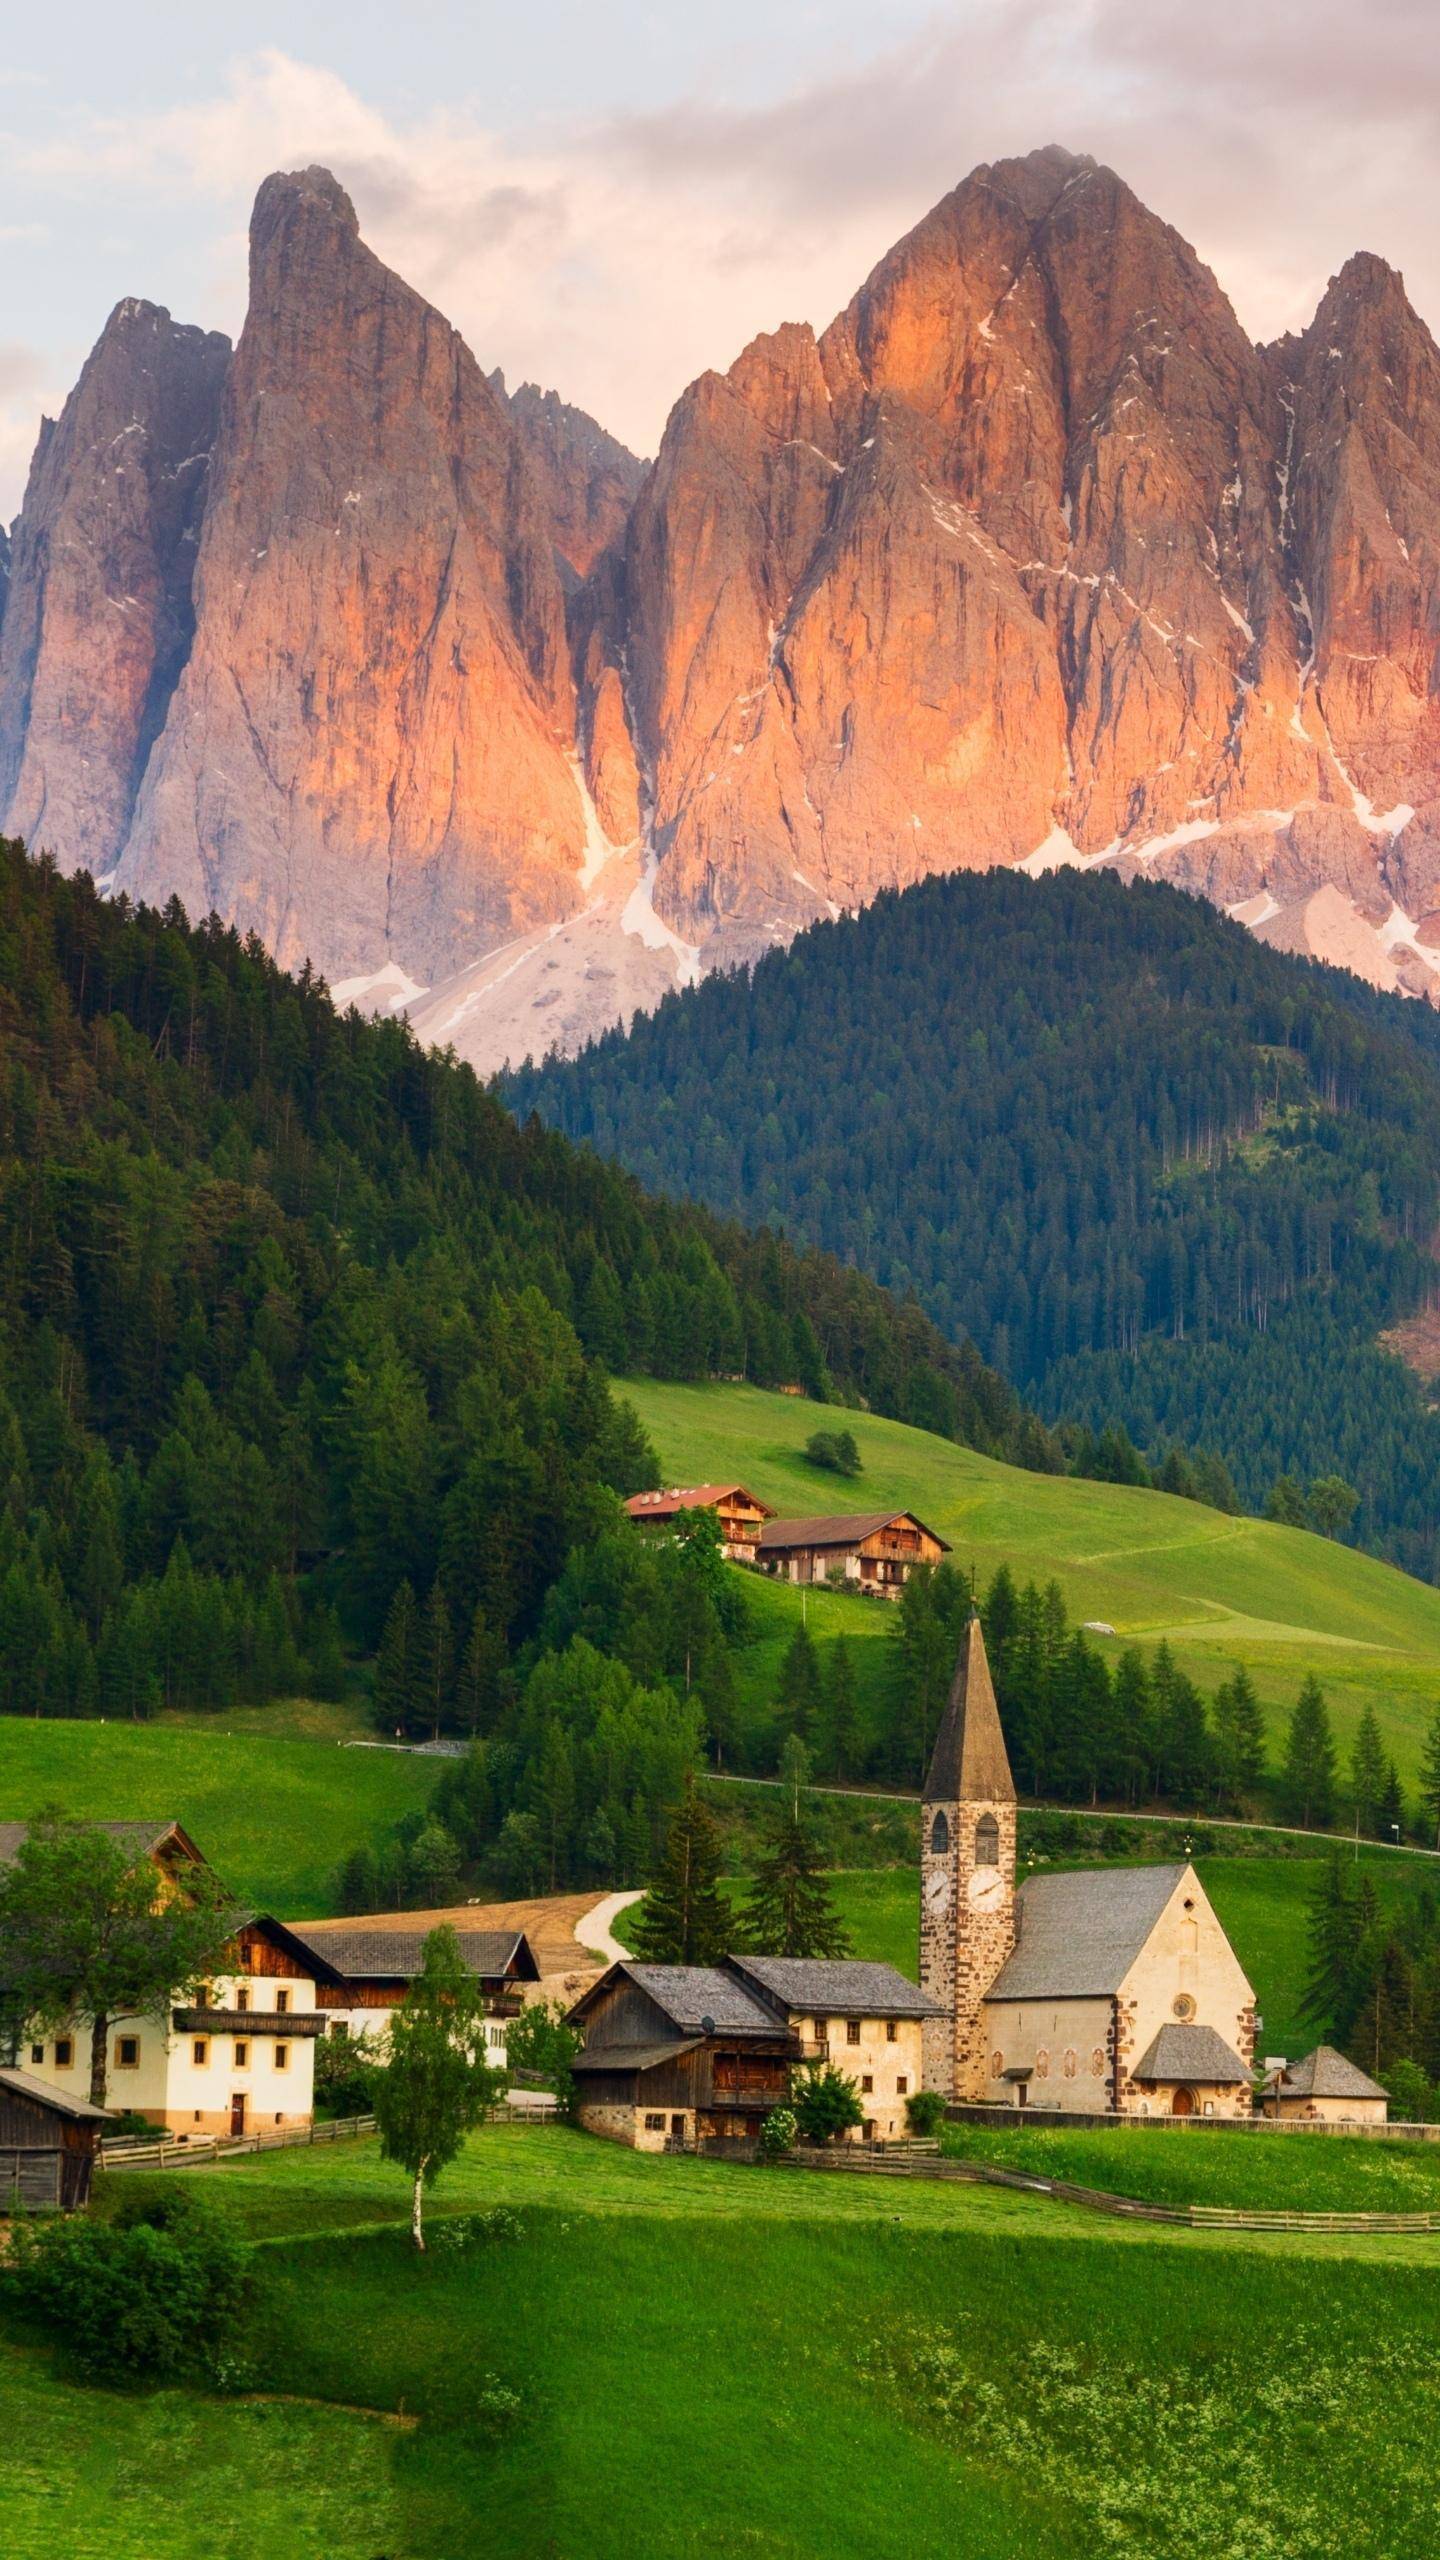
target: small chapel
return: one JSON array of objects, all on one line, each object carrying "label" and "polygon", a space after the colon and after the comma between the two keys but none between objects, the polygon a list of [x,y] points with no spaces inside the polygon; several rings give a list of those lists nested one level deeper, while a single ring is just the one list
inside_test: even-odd
[{"label": "small chapel", "polygon": [[972,1613],[930,1762],[922,1808],[920,1966],[922,1986],[938,2006],[923,2028],[924,2084],[954,2101],[1073,2113],[1250,2116],[1256,1996],[1190,1863],[1029,1875],[1017,1885],[1015,1792],[978,1613]]}]

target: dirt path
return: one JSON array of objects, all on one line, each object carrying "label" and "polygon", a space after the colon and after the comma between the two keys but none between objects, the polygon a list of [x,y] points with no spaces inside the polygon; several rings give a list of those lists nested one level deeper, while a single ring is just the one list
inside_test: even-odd
[{"label": "dirt path", "polygon": [[612,1934],[613,1924],[619,1915],[643,1899],[643,1888],[612,1893],[595,1904],[575,1925],[575,1935],[583,1947],[600,1955],[609,1963],[624,1960],[631,1952],[616,1940]]}]

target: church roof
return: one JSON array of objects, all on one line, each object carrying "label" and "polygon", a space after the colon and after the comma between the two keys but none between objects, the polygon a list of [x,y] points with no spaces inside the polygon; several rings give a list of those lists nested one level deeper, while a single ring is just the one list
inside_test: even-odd
[{"label": "church roof", "polygon": [[965,1631],[947,1704],[937,1734],[924,1789],[924,1802],[984,1801],[1014,1803],[1015,1792],[992,1683],[979,1614],[972,1614]]},{"label": "church roof", "polygon": [[1248,2082],[1251,2074],[1235,2052],[1214,2028],[1200,2024],[1177,2024],[1163,2025],[1130,2077],[1140,2083],[1205,2083],[1234,2086]]},{"label": "church roof", "polygon": [[1322,2044],[1306,2057],[1289,2066],[1269,2084],[1283,2097],[1291,2096],[1378,2099],[1386,2097],[1386,2091],[1334,2048]]},{"label": "church roof", "polygon": [[1017,1943],[988,1993],[989,2000],[1087,1997],[1117,1992],[1188,1868],[1182,1863],[1129,1868],[1113,1868],[1027,1877],[1017,1890]]},{"label": "church roof", "polygon": [[781,1958],[747,1955],[726,1957],[726,1967],[791,2013],[831,2016],[917,2018],[942,2014],[940,2005],[895,1968],[881,1962],[828,1959]]}]

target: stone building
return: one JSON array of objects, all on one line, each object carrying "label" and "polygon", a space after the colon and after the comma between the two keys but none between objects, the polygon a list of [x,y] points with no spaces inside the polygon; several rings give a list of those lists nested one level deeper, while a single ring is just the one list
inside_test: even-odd
[{"label": "stone building", "polygon": [[1333,2047],[1322,2045],[1301,2060],[1268,2075],[1260,2101],[1262,2114],[1279,2120],[1384,2125],[1388,2117],[1388,2092]]},{"label": "stone building", "polygon": [[1071,2112],[1249,2115],[1255,2029],[1254,1993],[1190,1863],[1030,1876],[1017,1889],[1015,1794],[978,1617],[971,1617],[926,1781],[922,1816],[921,1981],[944,2013],[926,2024],[926,2085],[958,2100]]}]

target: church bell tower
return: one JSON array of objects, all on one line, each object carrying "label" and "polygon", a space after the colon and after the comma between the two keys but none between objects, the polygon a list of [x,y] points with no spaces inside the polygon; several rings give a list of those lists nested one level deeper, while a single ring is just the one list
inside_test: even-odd
[{"label": "church bell tower", "polygon": [[963,2101],[982,2098],[989,2077],[984,1999],[1015,1943],[1016,1798],[978,1614],[972,1610],[931,1759],[922,1799],[920,1984],[941,2006],[942,2015],[923,2021],[924,2086]]}]

